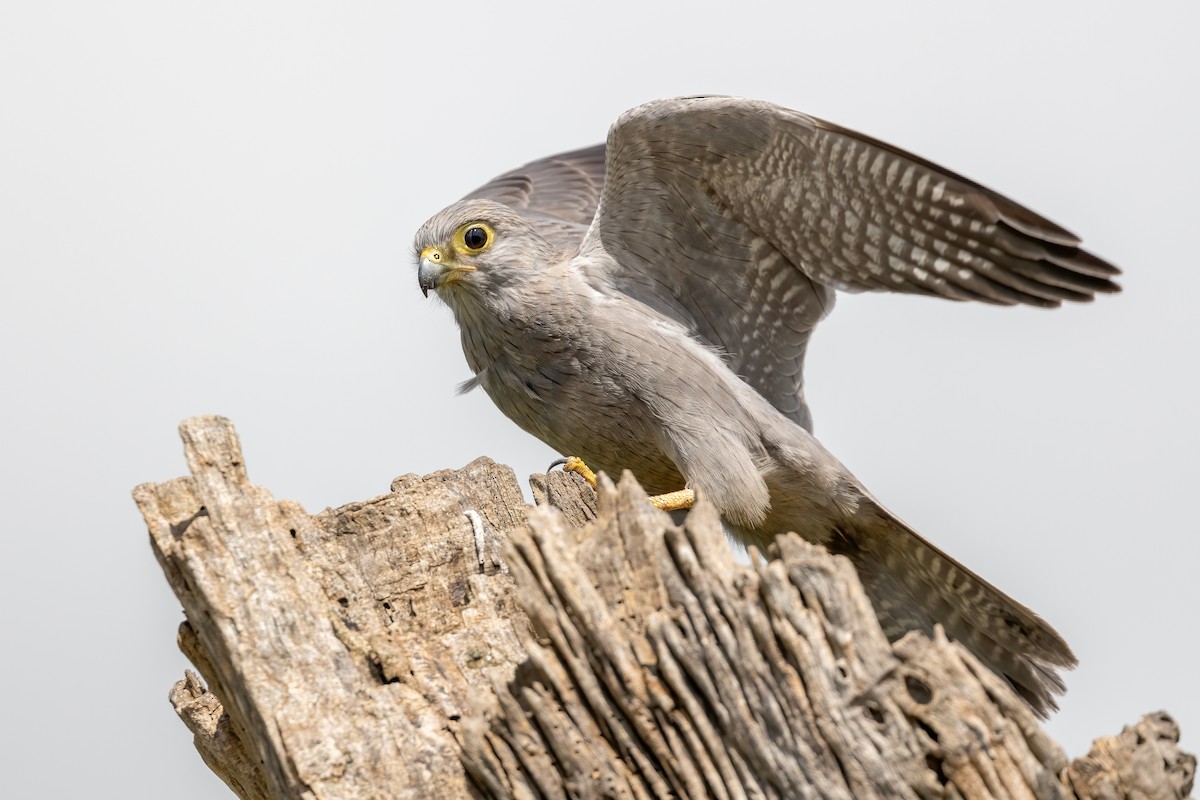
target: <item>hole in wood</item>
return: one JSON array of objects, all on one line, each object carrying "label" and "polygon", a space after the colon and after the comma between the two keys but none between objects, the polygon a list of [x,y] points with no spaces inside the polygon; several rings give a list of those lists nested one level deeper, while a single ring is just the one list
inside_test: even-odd
[{"label": "hole in wood", "polygon": [[943,770],[943,759],[932,754],[926,755],[926,763],[928,768],[935,773],[937,779],[940,785],[946,786],[949,781]]},{"label": "hole in wood", "polygon": [[906,688],[911,698],[917,703],[923,705],[929,703],[932,698],[932,692],[928,685],[919,679],[913,676],[906,676],[905,681]]}]

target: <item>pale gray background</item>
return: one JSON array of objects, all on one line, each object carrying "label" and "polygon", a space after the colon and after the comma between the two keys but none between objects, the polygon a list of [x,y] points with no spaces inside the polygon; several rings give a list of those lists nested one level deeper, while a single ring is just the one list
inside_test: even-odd
[{"label": "pale gray background", "polygon": [[128,490],[185,472],[174,426],[189,414],[224,413],[238,424],[253,479],[312,511],[385,492],[393,475],[457,466],[485,453],[529,474],[557,455],[504,420],[482,393],[456,398],[454,385],[468,376],[450,314],[418,292],[408,244],[423,219],[496,173],[544,154],[599,141],[619,111],[654,97],[710,92],[765,98],[854,127],[940,161],[1059,221],[1125,270],[1125,294],[1055,312],[975,307],[917,298],[847,296],[816,337],[808,372],[819,437],[905,520],[1054,623],[1082,659],[1051,731],[1071,752],[1161,706],[1177,714],[1190,749],[1200,748],[1200,694],[1194,681],[1197,544],[1197,215],[1200,70],[1197,4],[966,4],[620,3],[516,9],[505,3],[253,4],[249,3],[5,3],[0,9],[0,284],[4,545],[0,565],[5,796],[224,797],[165,700],[186,665],[173,644],[180,611],[153,559]]}]

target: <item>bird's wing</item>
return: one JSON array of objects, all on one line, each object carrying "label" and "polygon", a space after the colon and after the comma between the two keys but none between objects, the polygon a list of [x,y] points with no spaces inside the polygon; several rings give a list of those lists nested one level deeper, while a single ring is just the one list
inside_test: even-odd
[{"label": "bird's wing", "polygon": [[540,159],[498,176],[462,199],[486,199],[501,203],[521,212],[543,237],[562,250],[572,253],[578,247],[595,214],[605,176],[605,145],[593,146]]},{"label": "bird's wing", "polygon": [[597,287],[615,289],[676,318],[723,353],[731,367],[782,412],[808,428],[809,416],[802,397],[802,359],[811,330],[832,309],[833,287],[849,291],[886,290],[1002,304],[1059,305],[1064,300],[1085,301],[1098,292],[1116,291],[1116,268],[1079,248],[1079,240],[1062,228],[990,190],[923,159],[854,132],[775,105],[735,98],[709,97],[656,101],[625,112],[608,133],[607,168],[599,210],[582,246],[584,255],[601,250],[611,258],[593,259]]}]

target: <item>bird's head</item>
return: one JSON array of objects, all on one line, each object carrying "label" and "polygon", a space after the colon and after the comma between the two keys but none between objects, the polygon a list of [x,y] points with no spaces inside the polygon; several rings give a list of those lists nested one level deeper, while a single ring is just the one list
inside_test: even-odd
[{"label": "bird's head", "polygon": [[427,221],[417,232],[414,243],[419,285],[426,296],[432,288],[445,300],[459,293],[487,293],[528,278],[538,264],[553,256],[555,251],[519,214],[507,206],[487,200],[465,200],[450,206]]}]

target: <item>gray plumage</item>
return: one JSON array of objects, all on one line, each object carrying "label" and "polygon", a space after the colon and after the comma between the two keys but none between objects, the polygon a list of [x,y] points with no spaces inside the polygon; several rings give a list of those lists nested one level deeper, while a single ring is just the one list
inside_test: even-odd
[{"label": "gray plumage", "polygon": [[833,306],[835,290],[886,290],[1005,304],[1052,306],[1115,290],[1116,269],[1082,250],[1073,235],[984,187],[893,147],[785,108],[734,98],[685,98],[653,102],[624,113],[610,131],[607,145],[548,158],[501,176],[429,220],[415,237],[421,286],[436,291],[454,312],[473,378],[508,417],[558,450],[614,475],[629,468],[652,493],[692,487],[710,501],[743,542],[764,547],[776,533],[794,530],[853,560],[889,637],[941,625],[1013,684],[1038,712],[1045,714],[1064,685],[1055,670],[1077,663],[1066,643],[1040,618],[937,549],[884,508],[812,435],[801,369],[809,334]]}]

